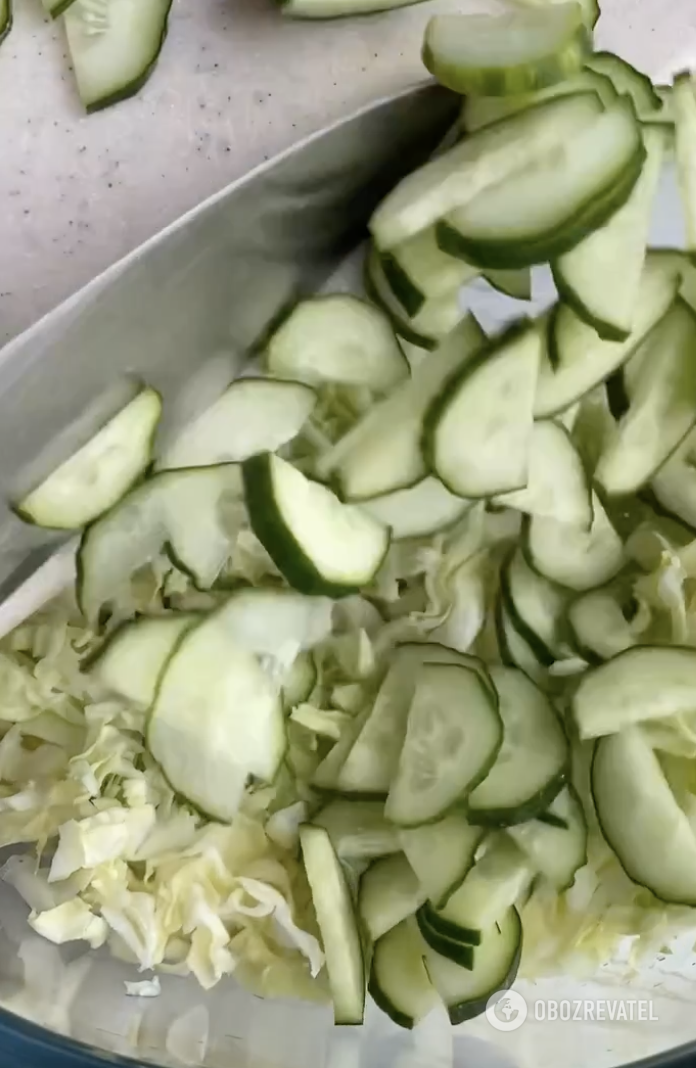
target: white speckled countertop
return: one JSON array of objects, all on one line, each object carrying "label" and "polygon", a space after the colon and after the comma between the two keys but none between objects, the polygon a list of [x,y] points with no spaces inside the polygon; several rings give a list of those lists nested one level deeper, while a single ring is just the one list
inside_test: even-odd
[{"label": "white speckled countertop", "polygon": [[[88,118],[81,111],[68,68],[61,25],[44,20],[39,0],[15,0],[15,28],[0,50],[0,343],[17,333],[89,279],[195,203],[287,145],[370,99],[421,79],[419,52],[423,26],[437,4],[465,10],[470,0],[437,0],[389,14],[330,23],[296,23],[281,17],[272,0],[175,0],[167,43],[155,75],[138,98]],[[696,58],[696,7],[692,0],[604,0],[597,45],[615,49],[659,79]]]}]

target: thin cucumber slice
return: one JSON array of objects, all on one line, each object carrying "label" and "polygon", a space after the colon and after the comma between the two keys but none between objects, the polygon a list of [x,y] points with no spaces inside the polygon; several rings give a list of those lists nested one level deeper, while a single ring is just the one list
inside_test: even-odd
[{"label": "thin cucumber slice", "polygon": [[129,0],[92,0],[88,5],[79,0],[65,9],[64,20],[69,50],[81,100],[88,112],[94,112],[138,93],[151,76],[164,43],[172,0],[139,0],[138,4]]},{"label": "thin cucumber slice", "polygon": [[[484,932],[502,919],[531,883],[534,871],[527,857],[508,836],[500,835],[492,839],[486,850],[467,875],[462,885],[442,910],[428,910],[429,923],[444,935],[465,941],[472,937],[472,932]],[[480,934],[474,944],[479,944],[481,940]]]},{"label": "thin cucumber slice", "polygon": [[[528,169],[504,176],[496,185],[486,188],[471,200],[448,211],[436,226],[437,240],[444,252],[460,256],[483,269],[523,267],[552,260],[571,249],[589,233],[603,225],[627,200],[640,175],[645,157],[642,135],[632,104],[627,98],[621,98],[592,123],[569,137],[562,153],[551,148],[535,157]],[[574,98],[567,97],[539,107],[558,106]],[[521,116],[506,122],[520,121],[531,112],[523,112]],[[504,126],[502,122],[489,128],[491,132]]]},{"label": "thin cucumber slice", "polygon": [[590,71],[582,71],[572,77],[541,90],[510,96],[490,96],[472,95],[465,97],[460,120],[463,129],[469,134],[545,101],[586,91],[596,92],[605,107],[617,99],[617,94],[612,83],[608,78]]},{"label": "thin cucumber slice", "polygon": [[151,461],[154,439],[162,408],[161,396],[152,389],[144,389],[82,448],[59,467],[43,482],[19,502],[15,510],[26,521],[43,527],[72,530],[84,527],[116,504],[142,475]]},{"label": "thin cucumber slice", "polygon": [[584,464],[575,447],[569,433],[562,426],[547,420],[536,422],[533,426],[530,445],[528,481],[525,488],[494,497],[493,503],[499,506],[512,508],[527,514],[551,519],[587,530],[592,522],[591,486]]},{"label": "thin cucumber slice", "polygon": [[408,366],[387,317],[372,305],[350,294],[332,294],[300,302],[270,338],[267,349],[267,365],[270,373],[281,378],[295,379],[315,385],[334,383],[364,387],[375,392],[386,392],[408,375]]},{"label": "thin cucumber slice", "polygon": [[486,826],[509,826],[535,817],[548,806],[561,789],[569,764],[568,743],[560,721],[550,701],[523,672],[503,666],[492,666],[490,672],[499,697],[499,711],[503,724],[503,744],[487,777],[469,794],[467,805],[468,818],[471,823]]},{"label": "thin cucumber slice", "polygon": [[662,508],[692,529],[696,529],[696,433],[691,433],[651,480],[651,488]]},{"label": "thin cucumber slice", "polygon": [[423,944],[413,920],[409,919],[401,922],[378,941],[373,950],[369,983],[369,991],[374,1001],[397,1025],[410,1030],[428,1014],[437,1002],[437,995],[428,976],[423,959]]},{"label": "thin cucumber slice", "polygon": [[302,651],[296,658],[284,677],[282,685],[282,695],[283,705],[286,712],[291,710],[301,703],[308,701],[317,683],[318,675],[317,665],[311,653]]},{"label": "thin cucumber slice", "polygon": [[313,818],[312,823],[323,828],[328,832],[337,855],[343,860],[372,859],[396,853],[401,850],[399,830],[385,818],[383,802],[354,800],[347,800],[338,798],[325,805]]},{"label": "thin cucumber slice", "polygon": [[584,322],[567,306],[561,304],[549,322],[549,342],[548,359],[542,361],[538,380],[535,404],[535,418],[546,418],[567,408],[608,378],[630,358],[642,339],[667,311],[676,296],[680,286],[685,264],[682,254],[668,251],[648,253],[639,289],[633,330],[624,342],[614,342],[600,339],[594,329]]},{"label": "thin cucumber slice", "polygon": [[427,474],[420,446],[422,420],[430,402],[439,392],[453,371],[478,350],[486,339],[474,317],[467,316],[456,328],[442,345],[423,363],[413,370],[412,378],[396,389],[393,394],[372,408],[360,422],[318,461],[317,472],[320,478],[332,477],[339,485],[342,497],[347,500],[365,500],[412,486],[421,481]]},{"label": "thin cucumber slice", "polygon": [[696,347],[696,313],[683,301],[677,300],[670,310],[646,338],[636,354],[640,364],[630,390],[629,407],[602,451],[595,473],[596,480],[610,496],[633,494],[647,483],[696,424],[696,369],[693,358]]},{"label": "thin cucumber slice", "polygon": [[78,555],[78,599],[85,617],[92,622],[97,620],[101,608],[124,592],[134,572],[152,560],[165,547],[181,569],[189,573],[200,588],[209,588],[216,581],[230,552],[237,529],[226,512],[233,512],[241,504],[243,491],[239,465],[229,464],[205,468],[162,472],[134,489],[86,530],[82,538]]},{"label": "thin cucumber slice", "polygon": [[474,857],[485,833],[479,828],[471,825],[462,812],[454,811],[436,823],[421,827],[401,830],[399,835],[402,848],[428,899],[435,909],[441,909],[461,884],[474,863]]},{"label": "thin cucumber slice", "polygon": [[498,292],[517,300],[530,301],[532,297],[532,277],[530,268],[509,271],[503,270],[491,270],[484,273],[485,280]]},{"label": "thin cucumber slice", "polygon": [[286,745],[283,711],[276,686],[254,655],[231,643],[222,608],[185,633],[168,663],[160,681],[147,725],[147,745],[174,789],[212,818],[227,822],[233,819],[239,807],[248,778],[252,775],[269,782],[273,780],[283,759]]},{"label": "thin cucumber slice", "polygon": [[627,650],[606,663],[583,675],[572,700],[573,717],[582,740],[615,733],[646,720],[659,719],[693,711],[696,706],[696,650],[683,647],[661,647],[639,646]]},{"label": "thin cucumber slice", "polygon": [[495,622],[496,636],[502,663],[509,667],[516,667],[523,671],[527,677],[543,689],[547,688],[548,678],[547,671],[536,656],[533,650],[517,628],[516,624],[507,611],[502,596],[498,597],[495,609]]},{"label": "thin cucumber slice", "polygon": [[402,284],[399,297],[391,286],[395,272],[390,272],[392,280],[388,277],[384,258],[380,256],[376,248],[372,248],[366,261],[365,284],[368,297],[388,316],[396,333],[401,337],[428,350],[432,350],[452,331],[463,316],[459,303],[459,284],[425,299],[415,314],[409,315],[401,302],[405,292]]},{"label": "thin cucumber slice", "polygon": [[690,906],[696,905],[696,839],[687,817],[677,803],[653,750],[637,728],[629,728],[597,742],[591,768],[592,794],[601,831],[630,879],[646,887],[657,897],[664,901]]},{"label": "thin cucumber slice", "polygon": [[630,335],[636,318],[636,307],[653,209],[665,151],[666,137],[663,128],[655,127],[643,131],[646,153],[646,160],[640,177],[627,201],[605,224],[556,261],[553,267],[556,285],[562,300],[605,339],[622,341]]},{"label": "thin cucumber slice", "polygon": [[502,722],[494,700],[476,672],[464,667],[449,665],[425,665],[420,669],[415,694],[409,711],[406,735],[396,775],[386,802],[385,815],[396,824],[404,827],[417,826],[440,819],[456,803],[462,801],[487,774],[496,758],[502,742]]},{"label": "thin cucumber slice", "polygon": [[348,793],[386,796],[396,775],[407,728],[407,720],[421,669],[426,664],[445,664],[456,665],[476,671],[494,702],[498,699],[490,677],[482,662],[473,657],[434,643],[409,643],[398,648],[391,666],[379,690],[371,712],[337,775],[336,785],[339,790]]},{"label": "thin cucumber slice", "polygon": [[365,968],[360,936],[346,878],[327,833],[323,828],[305,825],[299,831],[302,855],[322,939],[334,1011],[334,1022],[340,1025],[363,1024],[365,999]]},{"label": "thin cucumber slice", "polygon": [[523,169],[555,146],[571,142],[602,113],[602,103],[593,91],[548,101],[477,132],[406,178],[385,198],[372,216],[370,227],[377,245],[383,251],[392,248],[435,223],[451,210],[469,202],[487,187],[500,182]]},{"label": "thin cucumber slice", "polygon": [[428,300],[449,295],[477,277],[477,269],[442,252],[437,245],[434,229],[430,227],[380,256],[381,267],[384,277],[392,292],[404,309],[409,318],[414,319]]},{"label": "thin cucumber slice", "polygon": [[390,930],[416,912],[425,901],[426,896],[416,876],[402,852],[375,861],[361,877],[358,900],[358,911],[364,927],[371,941],[375,942]]},{"label": "thin cucumber slice", "polygon": [[691,252],[696,251],[696,94],[692,77],[689,73],[683,73],[674,80],[672,95],[672,106],[675,124],[675,147],[679,185],[686,226],[687,246]]},{"label": "thin cucumber slice", "polygon": [[544,10],[511,10],[501,15],[437,15],[430,20],[426,29],[422,55],[424,64],[442,85],[462,94],[498,96],[512,95],[543,89],[579,72],[591,48],[591,39],[579,3],[558,3]]},{"label": "thin cucumber slice", "polygon": [[297,436],[316,406],[317,396],[313,389],[300,382],[279,382],[258,378],[244,378],[234,383],[176,439],[158,462],[158,468],[183,468],[205,466],[226,462],[240,462],[258,453],[275,451]]},{"label": "thin cucumber slice", "polygon": [[526,484],[533,424],[532,412],[542,343],[537,324],[523,322],[512,327],[467,363],[447,381],[440,395],[435,398],[424,417],[422,448],[429,467],[452,492],[466,498],[486,497],[521,488]]},{"label": "thin cucumber slice", "polygon": [[564,643],[565,619],[568,597],[567,593],[531,568],[520,550],[515,550],[501,572],[501,593],[505,608],[516,628],[542,664],[549,666],[562,657]]},{"label": "thin cucumber slice", "polygon": [[444,934],[436,927],[431,925],[430,918],[431,912],[425,907],[421,907],[416,915],[416,919],[420,933],[428,946],[442,956],[467,969],[472,971],[474,964],[475,947],[470,943],[458,940]]},{"label": "thin cucumber slice", "polygon": [[662,103],[649,77],[636,69],[624,60],[612,53],[599,51],[591,54],[585,61],[586,68],[611,80],[618,93],[631,97],[638,115],[642,121],[650,121],[661,109]]},{"label": "thin cucumber slice", "polygon": [[476,950],[473,970],[466,970],[428,947],[424,955],[424,963],[429,976],[447,1009],[451,1023],[455,1026],[484,1013],[490,996],[511,986],[516,976],[521,953],[522,939],[522,925],[517,912],[513,907],[500,922],[483,932],[481,943]]},{"label": "thin cucumber slice", "polygon": [[321,597],[308,597],[287,589],[243,587],[232,592],[219,610],[220,625],[224,625],[229,640],[237,646],[255,654],[285,664],[289,656],[316,646],[331,634],[333,605],[329,599]]},{"label": "thin cucumber slice", "polygon": [[89,673],[108,689],[143,708],[149,708],[156,696],[157,686],[163,670],[173,652],[183,636],[200,618],[192,613],[180,613],[164,617],[141,618],[122,624],[106,641],[89,664]]},{"label": "thin cucumber slice", "polygon": [[581,802],[574,788],[569,784],[563,788],[546,811],[536,819],[509,828],[507,832],[522,852],[526,854],[534,869],[544,876],[560,893],[573,885],[576,872],[587,862],[587,824]]},{"label": "thin cucumber slice", "polygon": [[344,504],[326,487],[309,479],[287,462],[272,454],[263,454],[248,460],[242,465],[247,506],[253,530],[289,584],[299,592],[339,597],[354,592],[369,584],[381,565],[389,545],[389,530],[356,506]]},{"label": "thin cucumber slice", "polygon": [[613,585],[590,591],[574,600],[568,608],[568,618],[578,650],[583,657],[592,663],[608,660],[639,643],[639,636],[635,634],[631,626],[631,609],[636,610],[631,591],[622,589],[619,581]]},{"label": "thin cucumber slice", "polygon": [[593,491],[593,522],[589,531],[583,531],[576,527],[558,523],[553,520],[533,517],[527,522],[524,545],[529,562],[540,573],[553,582],[580,592],[602,585],[618,573],[625,561],[623,545],[619,536],[614,528],[598,495]]},{"label": "thin cucumber slice", "polygon": [[[8,36],[12,28],[13,22],[13,13],[12,0],[0,0],[0,43]],[[74,0],[67,0],[68,4]]]},{"label": "thin cucumber slice", "polygon": [[393,540],[431,535],[450,526],[459,520],[470,507],[470,502],[452,493],[436,478],[427,477],[414,486],[362,502],[363,509],[379,522],[390,529]]}]

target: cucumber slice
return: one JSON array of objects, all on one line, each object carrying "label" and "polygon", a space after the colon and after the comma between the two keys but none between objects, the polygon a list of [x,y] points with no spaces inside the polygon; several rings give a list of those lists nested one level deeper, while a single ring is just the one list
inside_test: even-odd
[{"label": "cucumber slice", "polygon": [[431,404],[424,416],[422,447],[428,466],[452,492],[467,498],[485,497],[523,487],[527,482],[530,445],[533,425],[532,412],[536,382],[542,347],[541,336],[537,324],[523,322],[510,328],[448,379],[440,393]]},{"label": "cucumber slice", "polygon": [[484,277],[491,287],[503,294],[517,300],[528,301],[532,300],[532,277],[530,268],[509,271],[503,270],[491,270],[484,273]]},{"label": "cucumber slice", "polygon": [[308,701],[317,683],[318,677],[318,672],[315,660],[310,652],[301,652],[296,658],[284,677],[282,687],[282,697],[284,710],[288,712],[301,703]]},{"label": "cucumber slice", "polygon": [[469,794],[467,805],[468,820],[473,824],[496,827],[513,825],[535,817],[546,808],[560,791],[568,769],[569,757],[568,743],[560,721],[552,705],[546,697],[523,672],[503,666],[492,666],[490,673],[499,696],[499,711],[503,724],[503,743],[494,763],[484,780]]},{"label": "cucumber slice", "polygon": [[573,885],[576,871],[587,863],[587,825],[582,805],[574,788],[569,784],[563,788],[545,812],[535,819],[509,828],[508,833],[519,848],[525,853],[535,870],[542,874],[560,893]]},{"label": "cucumber slice", "polygon": [[386,392],[408,375],[408,366],[386,316],[367,302],[349,294],[332,294],[300,302],[272,336],[267,347],[267,362],[270,373],[282,378],[296,379],[315,385],[331,383],[363,387],[375,392]]},{"label": "cucumber slice", "polygon": [[568,619],[573,631],[578,650],[583,657],[591,663],[595,663],[610,659],[639,643],[639,639],[632,629],[630,623],[630,610],[635,608],[631,590],[622,589],[620,582],[610,586],[588,592],[572,602],[568,610]]},{"label": "cucumber slice", "polygon": [[444,664],[457,665],[477,672],[493,701],[497,701],[497,695],[484,665],[476,658],[434,643],[408,643],[397,649],[391,666],[381,686],[370,714],[337,775],[336,786],[342,792],[367,795],[386,795],[397,772],[401,752],[406,734],[409,709],[415,693],[421,667],[428,664]]},{"label": "cucumber slice", "polygon": [[608,378],[630,358],[642,339],[667,311],[677,294],[685,265],[683,255],[672,252],[652,252],[647,255],[637,300],[633,330],[624,342],[614,342],[600,339],[594,329],[584,322],[567,306],[561,304],[549,322],[549,344],[548,359],[542,361],[538,380],[534,414],[536,418],[546,418],[567,408]]},{"label": "cucumber slice", "polygon": [[651,82],[650,78],[613,53],[599,51],[591,54],[585,61],[586,68],[609,79],[619,94],[627,95],[632,99],[637,113],[641,121],[650,121],[661,110],[662,102]]},{"label": "cucumber slice", "polygon": [[484,1013],[490,996],[511,986],[516,976],[521,953],[522,939],[522,925],[517,912],[513,907],[499,923],[483,932],[481,943],[476,950],[473,969],[469,971],[448,960],[429,947],[425,950],[424,959],[425,967],[431,980],[447,1009],[451,1023],[455,1026]]},{"label": "cucumber slice", "polygon": [[531,882],[534,872],[527,857],[510,838],[504,835],[499,835],[493,839],[483,855],[467,875],[462,885],[442,910],[426,910],[430,924],[443,935],[466,942],[473,937],[478,939],[472,944],[481,944],[482,933],[500,921],[525,891]]},{"label": "cucumber slice", "polygon": [[645,259],[648,236],[666,144],[666,136],[663,128],[655,127],[643,131],[646,153],[646,160],[640,177],[627,201],[605,224],[556,261],[553,267],[554,279],[562,300],[567,304],[603,338],[621,341],[630,335],[636,316],[636,306]]},{"label": "cucumber slice", "polygon": [[382,201],[372,217],[370,227],[377,245],[383,251],[392,248],[435,223],[444,215],[461,205],[468,203],[483,190],[522,170],[556,145],[570,143],[602,113],[602,104],[592,91],[552,100],[522,112],[474,134],[407,177]]},{"label": "cucumber slice", "polygon": [[473,864],[475,854],[482,840],[484,832],[479,828],[471,825],[463,813],[454,811],[434,824],[399,831],[401,846],[427,897],[435,909],[441,909],[461,884]]},{"label": "cucumber slice", "polygon": [[142,708],[149,708],[155,699],[157,686],[163,670],[173,652],[183,636],[201,618],[192,613],[180,614],[158,618],[143,617],[123,624],[113,632],[88,665],[89,673],[107,688]]},{"label": "cucumber slice", "polygon": [[501,572],[501,594],[506,611],[520,634],[531,648],[541,664],[549,666],[562,657],[564,641],[565,619],[568,596],[566,592],[539,574],[530,567],[521,551],[517,550],[511,556]]},{"label": "cucumber slice", "polygon": [[453,494],[438,480],[432,477],[427,477],[413,486],[361,502],[363,509],[382,525],[390,528],[393,540],[431,535],[452,525],[460,519],[472,504],[468,501]]},{"label": "cucumber slice", "polygon": [[630,879],[647,887],[656,897],[668,902],[690,906],[696,905],[696,838],[686,816],[674,798],[656,755],[638,729],[630,728],[596,742],[591,771],[592,794],[601,831]]},{"label": "cucumber slice", "polygon": [[206,468],[163,472],[135,488],[84,532],[78,554],[78,599],[83,613],[90,622],[96,621],[101,608],[122,593],[134,572],[150,562],[165,546],[179,567],[189,573],[200,588],[208,588],[216,581],[229,554],[236,532],[226,513],[241,503],[243,489],[240,467],[234,464]]},{"label": "cucumber slice", "polygon": [[501,660],[506,666],[519,668],[530,680],[543,689],[548,687],[548,673],[536,656],[533,650],[517,628],[516,624],[507,611],[502,596],[496,602],[495,615],[495,622],[496,634]]},{"label": "cucumber slice", "polygon": [[383,254],[377,253],[384,278],[396,298],[401,304],[409,318],[413,319],[421,310],[428,300],[450,295],[475,278],[478,273],[477,269],[442,252],[437,245],[434,229],[430,227]]},{"label": "cucumber slice", "polygon": [[468,668],[450,665],[425,665],[419,671],[415,694],[409,711],[406,735],[396,775],[386,802],[385,815],[393,822],[403,827],[417,826],[438,820],[455,804],[463,800],[488,773],[502,744],[502,722],[495,702],[476,672]]},{"label": "cucumber slice", "polygon": [[147,745],[174,789],[212,818],[228,823],[236,814],[249,776],[253,775],[267,782],[273,781],[283,759],[286,745],[283,713],[276,686],[254,655],[230,642],[223,607],[183,635],[162,676],[147,725]]},{"label": "cucumber slice", "polygon": [[264,451],[273,452],[292,440],[300,431],[316,406],[317,396],[313,389],[299,382],[276,382],[259,378],[245,378],[233,383],[217,401],[184,430],[158,462],[158,468],[183,468],[205,466],[226,462],[239,462]]},{"label": "cucumber slice", "polygon": [[151,461],[154,439],[162,408],[161,396],[153,389],[144,389],[82,448],[59,467],[17,505],[16,511],[25,521],[42,527],[71,530],[85,526],[116,504],[142,475]]},{"label": "cucumber slice", "polygon": [[79,0],[68,7],[64,14],[68,46],[80,97],[87,111],[93,112],[132,96],[142,88],[152,74],[165,40],[172,0],[139,0],[138,4],[129,0],[92,0],[88,6]]},{"label": "cucumber slice", "polygon": [[328,832],[337,855],[343,860],[371,859],[397,853],[402,849],[398,829],[385,818],[383,802],[335,799],[322,808],[313,818],[312,823],[323,828]]},{"label": "cucumber slice", "polygon": [[[12,29],[13,21],[13,15],[12,0],[0,0],[0,43],[6,38]],[[74,0],[67,0],[68,4]]]},{"label": "cucumber slice", "polygon": [[579,3],[558,3],[544,10],[512,10],[500,15],[437,15],[430,20],[426,29],[422,55],[424,65],[444,86],[462,94],[502,96],[528,92],[552,85],[580,71],[591,47],[591,39]]},{"label": "cucumber slice", "polygon": [[374,1001],[397,1025],[410,1030],[428,1014],[437,1002],[437,996],[424,965],[423,956],[423,944],[413,920],[404,921],[390,931],[377,942],[373,951],[369,984],[369,991]]},{"label": "cucumber slice", "polygon": [[494,497],[493,503],[499,506],[512,508],[527,514],[551,519],[587,530],[592,522],[591,486],[582,460],[565,428],[551,421],[540,421],[533,425],[530,445],[528,481],[525,488]]},{"label": "cucumber slice", "polygon": [[[562,153],[552,147],[534,158],[526,170],[505,175],[496,185],[486,188],[470,200],[448,211],[436,226],[437,241],[443,250],[484,268],[517,268],[551,260],[570,250],[591,232],[602,226],[627,200],[640,175],[645,157],[642,135],[632,104],[627,98],[621,98],[592,123],[574,136],[570,133]],[[511,122],[520,122],[529,111],[488,128],[492,132]],[[573,100],[569,96],[539,107],[547,108]]]},{"label": "cucumber slice", "polygon": [[321,597],[309,597],[284,589],[244,587],[233,591],[219,610],[220,623],[225,625],[228,638],[234,645],[257,655],[287,663],[288,655],[313,648],[331,635],[333,606],[329,599]]},{"label": "cucumber slice", "polygon": [[635,355],[640,364],[630,390],[629,407],[602,451],[595,473],[595,478],[608,494],[615,496],[634,493],[646,484],[683,440],[696,423],[696,369],[693,363],[693,356],[696,345],[696,315],[684,301],[677,300],[671,309],[646,338]]},{"label": "cucumber slice", "polygon": [[381,565],[389,545],[389,531],[356,506],[342,504],[334,494],[323,485],[311,481],[287,462],[272,454],[263,454],[247,460],[242,466],[247,506],[253,530],[289,584],[302,593],[342,597],[369,584]]},{"label": "cucumber slice", "polygon": [[365,284],[367,295],[388,317],[399,336],[428,350],[432,350],[452,331],[464,316],[459,304],[459,285],[428,298],[414,315],[409,316],[401,302],[405,290],[402,284],[399,298],[392,288],[385,269],[384,261],[375,248],[372,248],[366,261]]},{"label": "cucumber slice", "polygon": [[696,251],[696,94],[692,77],[689,73],[683,73],[673,80],[672,104],[675,126],[675,147],[679,185],[686,228],[687,247],[692,252]]},{"label": "cucumber slice", "polygon": [[416,876],[403,853],[398,853],[376,861],[361,877],[358,901],[358,911],[364,927],[371,941],[375,942],[385,934],[413,914],[424,903],[426,896]]},{"label": "cucumber slice", "polygon": [[373,407],[359,423],[318,461],[317,471],[320,478],[334,477],[345,500],[364,500],[412,486],[421,481],[427,474],[420,447],[422,420],[430,402],[455,369],[477,351],[485,340],[485,336],[474,318],[468,315],[456,328],[447,339],[425,362],[414,369],[411,380],[398,387],[391,396]]},{"label": "cucumber slice", "polygon": [[442,933],[430,923],[430,914],[424,906],[416,914],[416,919],[420,933],[427,945],[440,955],[468,970],[473,970],[475,949],[472,944],[455,939]]},{"label": "cucumber slice", "polygon": [[359,716],[342,731],[339,739],[332,747],[326,756],[317,767],[312,777],[312,785],[319,790],[332,792],[337,790],[338,784],[338,776],[349,752],[366,721],[370,713],[369,705]]},{"label": "cucumber slice", "polygon": [[590,71],[582,71],[572,77],[541,90],[509,96],[491,96],[471,95],[466,97],[463,104],[460,122],[464,130],[469,134],[536,105],[557,98],[587,91],[596,92],[603,104],[607,106],[617,99],[617,94],[612,83],[608,78]]},{"label": "cucumber slice", "polygon": [[327,832],[319,827],[303,825],[299,832],[302,855],[324,948],[329,984],[333,1003],[335,1024],[359,1024],[363,1023],[365,996],[365,969],[360,937],[349,890],[341,864],[335,853]]},{"label": "cucumber slice", "polygon": [[651,488],[661,507],[691,529],[696,529],[696,433],[691,433],[651,480]]},{"label": "cucumber slice", "polygon": [[696,706],[696,650],[683,647],[659,647],[639,646],[628,650],[583,675],[572,700],[572,711],[581,739],[586,739],[614,733],[646,720],[659,719],[693,711]]},{"label": "cucumber slice", "polygon": [[539,517],[532,517],[527,523],[523,543],[529,561],[533,568],[553,582],[573,590],[584,591],[602,585],[611,579],[621,568],[625,561],[623,545],[606,512],[598,495],[593,491],[592,501],[594,517],[590,531],[583,531],[578,528]]}]

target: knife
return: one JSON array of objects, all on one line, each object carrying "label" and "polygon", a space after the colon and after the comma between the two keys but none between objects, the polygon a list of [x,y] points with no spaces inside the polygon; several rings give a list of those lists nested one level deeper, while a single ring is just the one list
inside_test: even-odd
[{"label": "knife", "polygon": [[21,497],[83,444],[131,397],[143,380],[161,391],[170,420],[161,430],[165,436],[176,431],[194,402],[200,410],[213,383],[219,392],[235,376],[285,308],[302,294],[314,291],[366,235],[366,224],[374,207],[394,183],[429,156],[456,119],[460,98],[430,83],[378,101],[310,137],[214,195],[113,266],[0,351],[0,635],[18,623],[63,585],[73,566],[73,541],[56,553],[64,535],[29,526],[12,513],[11,502]]}]

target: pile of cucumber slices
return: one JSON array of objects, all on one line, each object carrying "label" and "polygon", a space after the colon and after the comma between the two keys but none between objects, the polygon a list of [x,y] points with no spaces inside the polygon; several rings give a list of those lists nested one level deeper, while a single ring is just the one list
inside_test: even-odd
[{"label": "pile of cucumber slices", "polygon": [[[81,530],[76,599],[97,632],[139,571],[162,553],[203,592],[196,608],[167,598],[160,613],[128,620],[112,630],[87,667],[107,686],[147,710],[147,745],[175,789],[213,820],[233,821],[249,782],[272,783],[284,764],[287,720],[315,688],[312,650],[333,632],[338,601],[358,595],[390,624],[422,611],[422,574],[415,566],[390,605],[381,600],[379,581],[397,551],[410,544],[422,553],[457,536],[476,508],[512,520],[489,552],[484,612],[470,640],[450,649],[415,628],[413,639],[383,643],[360,700],[342,705],[345,723],[320,738],[321,758],[312,775],[310,819],[300,828],[300,847],[322,937],[336,1022],[359,1024],[367,990],[396,1023],[411,1028],[440,999],[455,1025],[483,1011],[490,996],[514,981],[522,952],[525,901],[539,884],[563,895],[586,860],[588,834],[602,835],[629,877],[661,901],[696,907],[696,828],[645,725],[668,724],[696,709],[696,648],[678,645],[660,623],[636,627],[634,585],[642,570],[625,542],[641,518],[664,516],[685,544],[696,526],[696,276],[688,251],[647,247],[649,227],[664,162],[676,155],[690,249],[696,249],[696,95],[687,75],[660,93],[616,56],[589,53],[591,8],[562,3],[505,20],[437,16],[426,35],[427,65],[448,84],[467,91],[462,120],[466,134],[391,191],[371,219],[364,278],[370,300],[344,292],[300,301],[266,344],[264,373],[236,381],[172,442],[156,446],[161,397],[145,387],[90,441],[15,506],[26,522],[66,531]],[[484,282],[526,304],[536,266],[550,262],[559,300],[536,318],[522,318],[490,338],[462,307],[462,287]],[[270,580],[240,586],[229,557],[242,527],[249,529],[268,557]],[[578,754],[588,756],[588,775],[577,776]]]}]

